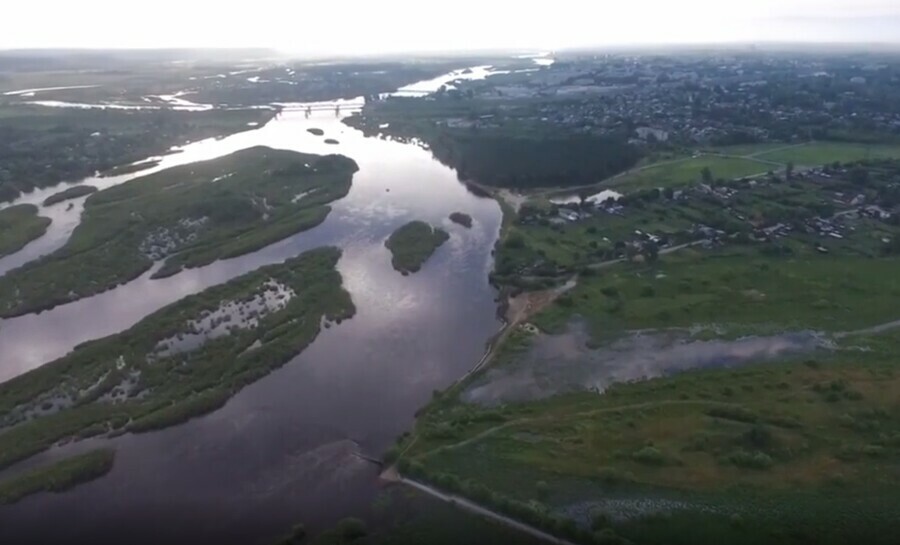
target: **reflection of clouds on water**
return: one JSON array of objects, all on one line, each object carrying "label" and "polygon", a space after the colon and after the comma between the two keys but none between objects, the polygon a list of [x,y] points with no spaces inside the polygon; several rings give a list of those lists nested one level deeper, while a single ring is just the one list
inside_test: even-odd
[{"label": "reflection of clouds on water", "polygon": [[615,383],[649,379],[693,369],[713,367],[728,367],[770,360],[833,347],[822,334],[808,331],[787,333],[771,336],[747,337],[734,340],[695,340],[682,334],[667,332],[634,334],[619,339],[599,349],[588,348],[590,337],[585,322],[579,320],[570,323],[566,333],[558,335],[539,335],[534,338],[531,348],[514,362],[491,370],[482,380],[463,394],[465,401],[489,405],[505,402],[544,398],[559,393],[582,390],[602,391]]}]

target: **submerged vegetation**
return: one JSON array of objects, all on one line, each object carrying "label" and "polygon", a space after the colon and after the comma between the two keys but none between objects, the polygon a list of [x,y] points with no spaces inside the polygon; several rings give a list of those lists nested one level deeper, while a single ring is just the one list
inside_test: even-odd
[{"label": "submerged vegetation", "polygon": [[421,267],[430,257],[450,236],[445,231],[421,221],[412,221],[395,230],[384,244],[392,253],[392,264],[394,269],[405,274],[418,271]]},{"label": "submerged vegetation", "polygon": [[62,249],[0,278],[0,316],[12,316],[48,308],[98,293],[139,276],[159,260],[166,260],[156,277],[170,276],[181,270],[248,253],[321,223],[331,210],[327,204],[347,194],[356,165],[352,160],[337,155],[319,156],[255,147],[220,158],[166,170],[125,183],[97,193],[88,198],[81,223]]},{"label": "submerged vegetation", "polygon": [[20,204],[0,210],[0,257],[17,252],[29,242],[43,235],[51,223],[49,218],[38,216],[38,207],[30,204]]},{"label": "submerged vegetation", "polygon": [[14,503],[30,495],[42,492],[63,492],[83,483],[99,478],[106,474],[112,469],[115,455],[113,449],[99,449],[87,453],[71,457],[55,463],[29,471],[23,474],[0,481],[0,505]]},{"label": "submerged vegetation", "polygon": [[77,185],[54,194],[46,198],[43,202],[43,206],[50,206],[62,202],[91,194],[98,190],[96,187],[88,185]]},{"label": "submerged vegetation", "polygon": [[141,432],[173,425],[216,409],[241,388],[286,363],[315,339],[324,323],[350,318],[356,311],[335,267],[341,252],[335,248],[323,248],[304,253],[281,264],[267,266],[174,303],[154,313],[122,333],[80,345],[68,355],[0,385],[0,468],[28,457],[65,438],[124,432]]}]

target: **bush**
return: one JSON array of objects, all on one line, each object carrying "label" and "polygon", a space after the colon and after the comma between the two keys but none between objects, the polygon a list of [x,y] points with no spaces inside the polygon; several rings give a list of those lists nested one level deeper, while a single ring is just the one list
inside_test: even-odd
[{"label": "bush", "polygon": [[727,458],[728,462],[738,467],[761,470],[770,468],[773,464],[772,458],[766,454],[758,451],[750,452],[743,450],[739,450],[730,454]]},{"label": "bush", "polygon": [[761,425],[754,425],[742,435],[742,441],[751,448],[758,450],[763,450],[769,448],[774,442],[774,438],[769,428]]},{"label": "bush", "polygon": [[652,286],[648,285],[646,286],[645,286],[641,289],[640,296],[644,298],[650,298],[654,297],[656,293],[654,288]]},{"label": "bush", "polygon": [[549,495],[550,491],[548,484],[544,481],[538,481],[536,484],[536,494],[538,498],[542,500],[546,500]]},{"label": "bush", "polygon": [[612,523],[611,518],[605,512],[599,511],[592,514],[591,525],[591,529],[597,532],[610,527]]},{"label": "bush", "polygon": [[337,526],[337,529],[340,535],[346,540],[351,541],[366,536],[367,532],[366,525],[362,520],[355,518],[345,518],[340,521]]},{"label": "bush", "polygon": [[647,446],[637,451],[632,454],[632,459],[637,462],[647,465],[661,466],[666,464],[666,458],[664,454],[656,448],[651,446]]}]

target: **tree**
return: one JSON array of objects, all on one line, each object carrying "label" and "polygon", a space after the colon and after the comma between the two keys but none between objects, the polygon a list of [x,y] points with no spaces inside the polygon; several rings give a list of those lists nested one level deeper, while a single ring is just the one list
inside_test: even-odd
[{"label": "tree", "polygon": [[790,181],[793,177],[794,169],[794,163],[790,161],[789,161],[786,166],[786,179]]},{"label": "tree", "polygon": [[701,177],[704,183],[708,184],[712,183],[713,179],[714,179],[713,174],[711,170],[707,165],[701,171]]}]

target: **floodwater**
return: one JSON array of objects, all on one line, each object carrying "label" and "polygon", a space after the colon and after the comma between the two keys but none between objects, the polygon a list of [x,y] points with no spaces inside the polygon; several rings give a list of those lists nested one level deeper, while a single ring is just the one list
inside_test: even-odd
[{"label": "floodwater", "polygon": [[[358,310],[353,318],[323,331],[313,344],[289,364],[241,391],[218,411],[180,426],[146,434],[91,440],[59,446],[2,473],[6,474],[102,445],[114,445],[118,457],[110,475],[61,494],[41,494],[0,509],[0,543],[196,543],[243,544],[266,543],[298,521],[316,531],[347,515],[363,515],[378,490],[377,468],[355,456],[360,453],[378,456],[413,423],[414,413],[430,399],[433,390],[448,386],[479,360],[490,337],[498,330],[494,290],[488,285],[492,249],[502,218],[496,202],[471,194],[454,173],[419,146],[366,137],[339,122],[358,102],[344,102],[341,110],[306,110],[306,105],[287,105],[278,117],[259,129],[184,146],[179,153],[165,156],[159,166],[140,173],[85,181],[102,189],[163,168],[211,158],[256,145],[314,153],[342,153],[360,164],[348,196],[336,202],[324,224],[253,253],[184,272],[170,278],[151,281],[150,273],[108,292],[47,311],[0,322],[0,380],[7,380],[65,354],[81,342],[121,331],[162,306],[264,265],[278,262],[321,245],[338,245],[344,252],[337,266]],[[405,277],[393,270],[384,241],[395,228],[417,218],[445,228],[452,236],[416,274]],[[53,215],[54,225],[46,236],[0,263],[7,269],[63,245],[77,224],[84,198],[68,213],[65,203],[41,211]],[[447,216],[457,210],[474,217],[471,230],[452,224]],[[39,202],[68,184],[26,195],[20,202]],[[326,131],[320,138],[307,132],[313,126]],[[339,145],[324,144],[325,137],[338,139]]]},{"label": "floodwater", "polygon": [[731,367],[832,348],[832,343],[822,334],[810,331],[795,332],[769,336],[752,336],[731,340],[698,340],[679,332],[642,332],[623,337],[601,348],[589,348],[590,335],[583,320],[575,320],[568,325],[566,332],[558,335],[537,334],[528,352],[513,363],[493,368],[462,394],[463,401],[487,406],[545,398],[562,393],[589,390],[601,392],[613,384],[660,377],[692,369],[715,367]]}]

